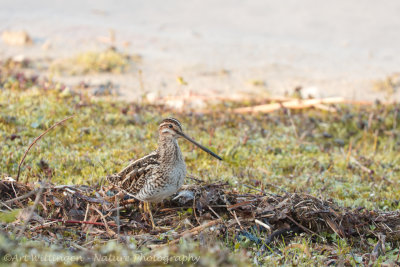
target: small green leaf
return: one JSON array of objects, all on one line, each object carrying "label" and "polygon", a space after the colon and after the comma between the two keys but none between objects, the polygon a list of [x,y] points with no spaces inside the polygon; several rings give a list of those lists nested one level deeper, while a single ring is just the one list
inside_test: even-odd
[{"label": "small green leaf", "polygon": [[0,221],[4,223],[10,223],[16,220],[22,209],[13,209],[15,210],[4,212],[0,212]]}]

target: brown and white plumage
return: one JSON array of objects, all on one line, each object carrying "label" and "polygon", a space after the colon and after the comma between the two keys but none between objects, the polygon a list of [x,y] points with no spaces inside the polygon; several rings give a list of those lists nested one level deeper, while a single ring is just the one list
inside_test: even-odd
[{"label": "brown and white plumage", "polygon": [[107,177],[109,182],[118,188],[122,189],[136,198],[143,201],[152,202],[159,202],[177,192],[182,185],[186,174],[186,166],[180,149],[177,140],[179,137],[183,137],[218,159],[222,160],[219,156],[196,142],[184,134],[180,122],[173,118],[167,118],[162,121],[159,127],[159,137],[157,150],[142,158],[131,162],[129,165],[118,173]]}]

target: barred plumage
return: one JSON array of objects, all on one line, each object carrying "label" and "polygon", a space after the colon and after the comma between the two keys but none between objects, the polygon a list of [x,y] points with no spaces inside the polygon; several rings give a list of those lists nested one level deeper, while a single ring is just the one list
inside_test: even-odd
[{"label": "barred plumage", "polygon": [[183,137],[213,156],[221,160],[219,156],[190,138],[183,133],[181,123],[177,120],[173,118],[166,118],[161,123],[159,127],[159,137],[157,150],[140,159],[133,161],[126,167],[118,173],[107,177],[109,183],[127,192],[140,200],[150,202],[159,202],[177,192],[182,185],[186,174],[186,166],[180,149],[177,140],[179,137]]}]

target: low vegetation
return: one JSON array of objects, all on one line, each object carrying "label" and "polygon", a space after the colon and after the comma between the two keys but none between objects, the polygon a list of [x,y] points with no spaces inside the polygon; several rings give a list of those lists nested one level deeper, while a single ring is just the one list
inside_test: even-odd
[{"label": "low vegetation", "polygon": [[54,73],[63,73],[71,75],[79,75],[88,74],[109,72],[114,73],[122,73],[126,71],[131,65],[134,61],[132,56],[123,53],[112,47],[101,52],[89,51],[81,53],[74,57],[61,60],[52,63],[50,67],[50,71]]},{"label": "low vegetation", "polygon": [[[100,100],[90,96],[83,88],[68,88],[54,81],[27,75],[20,71],[2,67],[0,75],[0,176],[3,182],[8,177],[16,178],[19,163],[27,147],[34,139],[56,122],[71,115],[75,116],[44,136],[29,152],[24,162],[19,180],[32,188],[38,187],[38,182],[49,181],[54,185],[66,185],[107,186],[102,178],[123,168],[129,160],[143,156],[156,148],[158,122],[163,118],[172,115],[181,121],[186,132],[200,142],[210,147],[225,159],[221,163],[183,140],[179,143],[185,156],[190,178],[185,183],[194,185],[199,179],[204,183],[227,183],[228,189],[236,194],[302,194],[329,201],[344,209],[389,212],[400,209],[400,104],[384,105],[377,103],[372,106],[336,105],[336,112],[305,110],[294,112],[284,110],[269,114],[249,115],[236,115],[228,111],[238,103],[227,103],[210,107],[210,114],[177,113],[163,106]],[[34,237],[30,227],[21,235],[17,233],[16,221],[23,220],[17,215],[11,215],[11,219],[4,219],[7,208],[3,204],[1,220],[0,253],[4,262],[4,255],[22,256],[33,248],[45,255],[62,256],[80,256],[92,250],[103,256],[125,256],[142,255],[136,262],[143,260],[143,255],[168,257],[186,255],[201,256],[199,263],[205,266],[261,264],[280,264],[321,265],[334,264],[355,265],[365,263],[399,263],[400,238],[382,238],[381,233],[356,241],[342,237],[336,232],[322,231],[317,235],[303,231],[275,238],[266,243],[269,234],[247,224],[230,226],[241,231],[208,237],[204,234],[181,239],[175,245],[150,249],[145,242],[126,236],[123,243],[116,238],[101,239],[97,235],[83,234],[84,242],[67,242],[70,229],[61,223],[53,227],[64,227],[62,232],[52,232]],[[101,62],[93,62],[88,54],[78,59],[90,64],[82,63],[82,74],[92,69],[104,71],[113,70],[119,71],[127,64],[123,56],[116,59],[115,64],[103,66]],[[181,207],[177,212],[183,222],[179,227],[196,224],[196,216],[190,208]],[[151,234],[163,240],[176,228],[164,233],[159,232]],[[90,264],[94,259],[80,258],[71,262]],[[217,220],[215,213],[210,211],[202,215]],[[150,233],[145,226],[141,233]],[[397,236],[400,229],[391,229]],[[33,205],[34,198],[25,204]],[[26,208],[13,206],[12,210]],[[37,206],[39,214],[44,207]],[[375,230],[371,224],[371,234]]]}]

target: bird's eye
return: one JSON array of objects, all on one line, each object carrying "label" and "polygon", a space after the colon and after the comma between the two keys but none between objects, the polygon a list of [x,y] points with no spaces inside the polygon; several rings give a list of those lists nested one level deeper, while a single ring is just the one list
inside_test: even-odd
[{"label": "bird's eye", "polygon": [[173,128],[173,127],[170,123],[169,128]]}]

